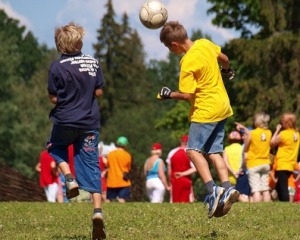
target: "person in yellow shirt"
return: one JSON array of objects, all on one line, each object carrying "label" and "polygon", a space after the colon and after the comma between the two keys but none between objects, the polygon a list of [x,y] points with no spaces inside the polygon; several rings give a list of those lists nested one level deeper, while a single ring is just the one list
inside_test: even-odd
[{"label": "person in yellow shirt", "polygon": [[132,156],[125,150],[126,147],[129,143],[126,137],[122,136],[118,138],[116,143],[117,149],[110,152],[107,157],[107,165],[108,169],[107,176],[107,198],[106,202],[109,202],[115,199],[119,200],[117,201],[123,203],[130,198],[130,190],[131,182],[129,178],[129,174],[131,167],[132,160]]},{"label": "person in yellow shirt", "polygon": [[[275,177],[278,179],[276,185],[276,189],[278,196],[279,201],[289,201],[288,179],[292,174],[297,160],[299,149],[299,133],[296,126],[296,118],[295,114],[291,113],[284,113],[281,118],[281,124],[278,124],[271,140],[270,145],[273,148],[278,146],[278,149],[276,155],[277,160],[277,164],[275,173]],[[283,128],[281,127],[285,128],[281,131],[279,131]]]},{"label": "person in yellow shirt", "polygon": [[255,129],[251,131],[246,127],[241,124],[236,122],[236,127],[238,131],[243,130],[245,135],[244,142],[244,150],[247,154],[247,158],[245,164],[248,170],[248,176],[249,182],[253,196],[253,202],[258,202],[262,201],[266,202],[270,202],[271,198],[268,185],[270,168],[271,161],[270,160],[270,144],[272,133],[268,128],[268,123],[270,119],[269,115],[263,112],[255,114],[254,123]]},{"label": "person in yellow shirt", "polygon": [[232,131],[228,136],[228,141],[231,145],[226,146],[223,152],[223,158],[225,162],[228,169],[229,175],[229,179],[230,183],[234,186],[236,185],[236,179],[238,178],[239,174],[239,170],[241,166],[241,161],[243,149],[243,147],[241,143],[241,138],[242,140],[240,133],[236,131]]},{"label": "person in yellow shirt", "polygon": [[[239,192],[233,188],[229,181],[227,168],[225,162],[220,154],[223,150],[223,143],[225,131],[224,126],[228,118],[233,114],[228,95],[223,82],[222,76],[231,79],[234,77],[234,73],[230,68],[228,56],[221,52],[221,48],[205,38],[193,41],[188,36],[186,30],[181,24],[176,21],[170,21],[165,24],[161,30],[160,35],[160,41],[173,53],[180,55],[185,53],[180,62],[179,92],[172,91],[167,87],[163,87],[157,95],[158,100],[172,99],[189,101],[191,105],[189,116],[190,126],[186,151],[188,157],[192,161],[206,186],[208,194],[203,203],[208,203],[208,217],[221,217],[228,213],[233,203],[237,201],[239,196]],[[203,154],[205,154],[212,162],[218,173],[222,186],[217,186],[214,181],[211,174],[208,163]],[[220,71],[219,62],[222,66]]]}]

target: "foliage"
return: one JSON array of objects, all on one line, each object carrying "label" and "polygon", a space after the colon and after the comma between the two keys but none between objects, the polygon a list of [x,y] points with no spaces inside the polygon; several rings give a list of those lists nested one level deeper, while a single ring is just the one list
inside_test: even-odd
[{"label": "foliage", "polygon": [[[233,239],[237,238],[246,240],[257,239],[300,239],[299,227],[300,223],[297,213],[299,208],[298,204],[272,202],[274,203],[258,203],[254,204],[242,203],[235,203],[229,213],[225,217],[208,219],[207,214],[207,209],[203,207],[202,203],[180,204],[164,203],[160,204],[142,203],[128,203],[124,204],[114,203],[103,203],[103,210],[107,234],[107,239],[149,240],[156,239],[172,240],[183,239]],[[60,239],[64,240],[71,239],[90,239],[92,228],[91,216],[92,212],[92,203],[55,204],[51,203],[28,203],[12,202],[10,203],[2,203],[0,210],[1,217],[0,222],[0,236],[1,240],[16,239]]]},{"label": "foliage", "polygon": [[[32,169],[34,159],[33,154],[37,151],[31,151],[36,145],[30,139],[39,140],[41,138],[35,138],[35,131],[28,126],[38,124],[35,118],[31,119],[26,113],[32,106],[35,101],[40,102],[34,99],[35,96],[29,87],[31,78],[35,75],[40,67],[42,62],[48,51],[45,46],[39,46],[36,40],[30,31],[25,35],[25,27],[19,27],[19,21],[9,18],[3,10],[0,10],[0,49],[2,53],[0,60],[0,77],[1,81],[0,90],[0,108],[1,112],[0,119],[1,123],[0,130],[0,160],[13,167],[28,176],[32,176],[34,173]],[[36,112],[32,115],[35,117],[40,114]],[[40,110],[35,108],[34,111]]]},{"label": "foliage", "polygon": [[102,67],[105,78],[105,83],[104,94],[100,101],[101,121],[103,127],[109,119],[113,116],[114,110],[119,108],[126,109],[143,104],[143,89],[146,89],[147,83],[144,81],[145,77],[145,71],[144,60],[145,54],[143,50],[143,46],[137,32],[131,29],[128,22],[128,16],[125,14],[123,15],[122,24],[118,24],[115,20],[115,13],[112,5],[112,1],[108,0],[107,5],[106,3],[107,12],[102,19],[101,24],[101,28],[98,30],[97,43],[93,45],[96,52],[95,55]]},{"label": "foliage", "polygon": [[285,112],[293,112],[298,116],[300,112],[300,97],[299,93],[300,87],[300,60],[299,56],[300,44],[299,37],[290,32],[284,33],[272,36],[266,39],[256,40],[240,39],[232,40],[229,45],[233,52],[233,56],[239,64],[237,77],[233,83],[235,91],[234,102],[236,105],[236,115],[238,119],[244,121],[252,127],[253,117],[256,112],[263,111],[269,114],[271,117],[270,127],[274,130],[279,121],[281,114]]},{"label": "foliage", "polygon": [[[299,29],[300,17],[298,13],[299,5],[299,1],[297,0],[280,1],[270,0],[241,0],[238,4],[233,0],[226,1],[222,0],[207,0],[214,5],[206,12],[209,14],[214,14],[215,17],[213,18],[212,23],[220,27],[229,28],[241,31],[241,36],[246,38],[255,37],[265,38],[278,32],[291,31],[294,33],[299,33]],[[258,36],[252,36],[254,35],[253,31],[258,29],[260,30]]]}]

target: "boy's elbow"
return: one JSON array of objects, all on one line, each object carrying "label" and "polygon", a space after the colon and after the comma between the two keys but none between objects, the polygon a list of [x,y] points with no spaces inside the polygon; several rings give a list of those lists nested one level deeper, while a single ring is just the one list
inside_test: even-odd
[{"label": "boy's elbow", "polygon": [[94,93],[95,95],[95,97],[100,98],[102,96],[103,92],[103,90],[101,89],[96,89]]}]

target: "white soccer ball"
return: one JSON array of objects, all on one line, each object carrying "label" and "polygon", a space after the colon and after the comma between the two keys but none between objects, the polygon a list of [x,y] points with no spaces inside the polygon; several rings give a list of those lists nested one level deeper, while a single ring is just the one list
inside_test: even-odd
[{"label": "white soccer ball", "polygon": [[139,15],[140,20],[142,24],[146,27],[150,29],[157,29],[163,26],[166,22],[168,18],[168,13],[166,8],[164,4],[159,1],[155,0],[151,0],[143,4],[140,10]]}]

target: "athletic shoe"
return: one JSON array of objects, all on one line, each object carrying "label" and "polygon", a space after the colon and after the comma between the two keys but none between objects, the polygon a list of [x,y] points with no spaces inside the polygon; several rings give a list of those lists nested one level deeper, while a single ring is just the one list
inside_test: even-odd
[{"label": "athletic shoe", "polygon": [[94,213],[92,218],[93,226],[92,236],[92,240],[99,240],[106,239],[106,234],[105,230],[103,214],[99,212],[95,213]]},{"label": "athletic shoe", "polygon": [[211,194],[207,195],[204,201],[204,205],[206,203],[208,203],[208,216],[209,218],[213,217],[214,214],[216,210],[218,205],[221,198],[224,194],[225,192],[225,188],[220,187],[216,185],[213,188],[213,192]]},{"label": "athletic shoe", "polygon": [[230,187],[225,193],[220,200],[219,204],[214,214],[214,217],[221,217],[227,214],[229,211],[231,207],[234,202],[238,201],[239,196],[240,194],[237,190],[232,187]]},{"label": "athletic shoe", "polygon": [[66,194],[68,199],[74,198],[75,197],[79,195],[79,190],[78,192],[79,187],[77,182],[74,178],[68,181],[66,181]]}]

